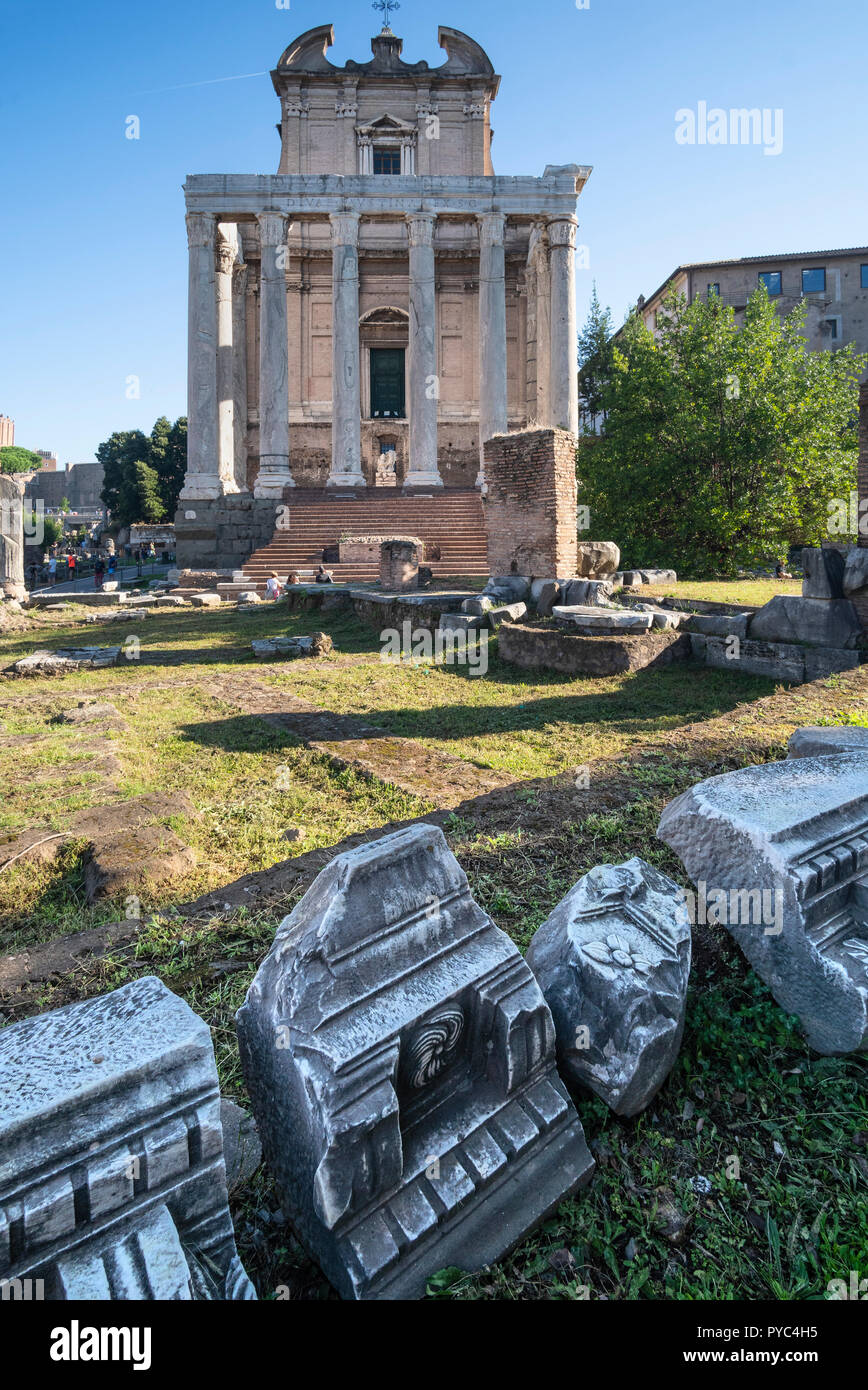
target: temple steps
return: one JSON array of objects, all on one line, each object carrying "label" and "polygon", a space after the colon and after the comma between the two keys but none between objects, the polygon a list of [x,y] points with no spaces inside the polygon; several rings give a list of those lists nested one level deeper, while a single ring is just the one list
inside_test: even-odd
[{"label": "temple steps", "polygon": [[[419,536],[427,545],[440,547],[440,559],[424,561],[436,577],[464,576],[475,577],[488,575],[487,551],[481,496],[475,489],[449,489],[433,495],[409,495],[383,490],[337,495],[302,488],[288,495],[288,528],[276,530],[272,541],[252,554],[243,567],[244,575],[259,588],[272,570],[282,577],[291,570],[313,570],[321,563],[324,548],[338,545],[341,535],[400,534]],[[356,582],[376,580],[379,572],[378,562],[328,563],[336,582]]]}]

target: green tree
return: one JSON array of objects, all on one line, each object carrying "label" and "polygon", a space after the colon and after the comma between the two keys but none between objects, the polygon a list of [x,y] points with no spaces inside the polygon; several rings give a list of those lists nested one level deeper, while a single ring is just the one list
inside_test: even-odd
[{"label": "green tree", "polygon": [[155,423],[150,436],[148,461],[158,475],[160,492],[166,515],[172,519],[177,509],[179,495],[185,478],[187,463],[187,417],[180,417],[171,425],[167,417],[160,417]]},{"label": "green tree", "polygon": [[[155,423],[149,437],[139,430],[115,432],[97,448],[96,458],[104,467],[104,481],[101,496],[115,523],[125,525],[139,521],[174,517],[186,471],[186,448],[187,420],[182,416],[171,425],[167,417],[160,417]],[[159,517],[146,517],[142,510],[144,503],[153,512],[159,500]],[[155,485],[149,474],[145,483],[139,470],[141,466],[146,466],[157,480]]]},{"label": "green tree", "polygon": [[671,293],[663,303],[655,336],[633,312],[613,347],[611,379],[603,391],[604,436],[579,447],[580,501],[590,506],[594,532],[615,538],[630,565],[665,563],[689,573],[733,573],[737,568],[784,556],[790,544],[818,545],[828,532],[829,504],[855,487],[857,382],[868,360],[848,347],[835,352],[808,353],[802,331],[805,310],[800,306],[782,320],[762,287],[749,298],[742,327],[737,329],[733,310],[715,297],[687,302]]},{"label": "green tree", "polygon": [[595,432],[598,423],[605,413],[605,395],[611,379],[613,365],[612,318],[610,308],[602,309],[594,282],[588,316],[578,338],[579,378],[579,408],[581,424],[585,432]]},{"label": "green tree", "polygon": [[131,490],[134,500],[135,515],[129,519],[140,522],[159,522],[164,518],[166,513],[160,490],[160,480],[156,470],[146,462],[139,460],[133,465],[133,481]]},{"label": "green tree", "polygon": [[65,514],[71,512],[71,503],[67,497],[63,497],[60,504],[61,511]]},{"label": "green tree", "polygon": [[8,445],[0,448],[0,473],[11,474],[38,470],[43,462],[42,458],[34,452],[23,447],[14,445]]},{"label": "green tree", "polygon": [[124,525],[141,519],[137,514],[138,500],[135,470],[137,462],[148,459],[149,447],[148,437],[140,430],[116,432],[97,447],[96,459],[103,465],[104,477],[101,498],[117,523]]}]

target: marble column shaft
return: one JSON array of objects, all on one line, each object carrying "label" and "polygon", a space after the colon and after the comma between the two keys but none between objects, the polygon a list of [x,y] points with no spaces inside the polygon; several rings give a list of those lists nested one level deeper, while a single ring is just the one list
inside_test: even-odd
[{"label": "marble column shaft", "polygon": [[215,499],[221,494],[218,460],[217,358],[217,311],[215,257],[215,218],[211,213],[193,212],[186,215],[189,267],[188,312],[188,464],[180,500]]},{"label": "marble column shaft", "polygon": [[551,305],[550,404],[551,426],[578,433],[578,388],[577,327],[575,293],[575,239],[577,220],[573,219],[553,219],[547,224],[550,247]]},{"label": "marble column shaft", "polygon": [[484,442],[495,434],[506,433],[508,429],[506,316],[505,285],[504,214],[489,213],[479,217],[480,258],[479,263],[479,449],[480,466],[476,486],[484,483]]},{"label": "marble column shaft", "polygon": [[361,424],[359,326],[359,273],[358,254],[359,214],[331,214],[333,307],[332,330],[333,355],[332,392],[332,461],[327,486],[366,486],[361,464]]},{"label": "marble column shaft", "polygon": [[409,466],[404,486],[442,486],[437,457],[437,418],[439,395],[439,381],[436,371],[435,328],[435,262],[433,240],[435,214],[407,214],[409,245]]},{"label": "marble column shaft", "polygon": [[256,497],[281,499],[284,488],[294,486],[289,459],[289,407],[286,266],[288,220],[286,214],[271,212],[258,215],[261,248],[260,295],[260,398],[259,413],[260,465],[253,492]]},{"label": "marble column shaft", "polygon": [[239,490],[247,490],[247,440],[248,418],[247,347],[247,290],[248,268],[241,258],[240,244],[233,269],[233,384],[234,406],[234,467],[236,484]]},{"label": "marble column shaft", "polygon": [[222,492],[237,492],[238,488],[235,476],[235,422],[233,283],[233,270],[237,253],[237,231],[234,225],[221,224],[218,228],[215,261],[217,312],[217,364],[218,450],[218,468]]}]

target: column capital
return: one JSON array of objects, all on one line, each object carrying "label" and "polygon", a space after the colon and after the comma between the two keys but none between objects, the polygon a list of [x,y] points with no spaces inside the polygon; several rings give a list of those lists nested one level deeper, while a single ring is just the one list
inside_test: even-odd
[{"label": "column capital", "polygon": [[499,246],[503,244],[506,220],[505,214],[498,212],[486,212],[477,215],[479,230],[480,246]]},{"label": "column capital", "polygon": [[214,245],[216,221],[216,216],[210,212],[196,212],[186,213],[186,221],[188,244],[189,249],[196,247],[210,247]]},{"label": "column capital", "polygon": [[407,213],[406,219],[410,247],[433,247],[433,238],[436,215],[432,213]]},{"label": "column capital", "polygon": [[285,244],[287,235],[289,218],[287,214],[278,212],[267,212],[258,214],[257,219],[259,227],[261,245],[277,248]]},{"label": "column capital", "polygon": [[215,268],[218,273],[228,274],[232,272],[236,259],[236,250],[224,238],[218,235],[215,245]]},{"label": "column capital", "polygon": [[329,213],[329,219],[331,226],[332,245],[346,245],[356,247],[358,243],[360,215],[354,212]]},{"label": "column capital", "polygon": [[562,246],[575,250],[576,242],[576,233],[579,221],[574,217],[569,218],[553,218],[548,221],[547,226],[549,240],[551,247]]}]

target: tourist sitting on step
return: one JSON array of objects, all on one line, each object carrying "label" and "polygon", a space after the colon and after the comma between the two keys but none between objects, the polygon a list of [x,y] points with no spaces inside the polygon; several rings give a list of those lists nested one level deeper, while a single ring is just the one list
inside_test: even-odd
[{"label": "tourist sitting on step", "polygon": [[266,582],[266,599],[277,600],[281,594],[281,586],[276,572],[271,572]]},{"label": "tourist sitting on step", "polygon": [[290,571],[287,578],[287,587],[297,585],[301,583],[301,579],[296,571]]},{"label": "tourist sitting on step", "polygon": [[320,565],[316,571],[314,578],[316,583],[327,584],[333,583],[333,574]]}]

